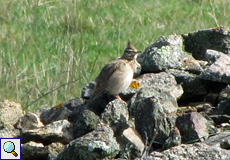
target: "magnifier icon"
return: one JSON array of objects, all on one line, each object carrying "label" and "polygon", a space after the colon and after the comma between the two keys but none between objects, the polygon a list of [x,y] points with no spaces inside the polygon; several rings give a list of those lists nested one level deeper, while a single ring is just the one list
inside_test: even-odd
[{"label": "magnifier icon", "polygon": [[4,143],[3,147],[4,151],[8,153],[12,153],[16,158],[18,155],[14,150],[15,150],[15,146],[13,142],[9,141],[8,141]]}]

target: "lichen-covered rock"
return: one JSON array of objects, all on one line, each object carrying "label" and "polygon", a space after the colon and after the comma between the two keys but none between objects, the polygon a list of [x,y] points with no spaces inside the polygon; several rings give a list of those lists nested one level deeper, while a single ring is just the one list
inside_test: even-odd
[{"label": "lichen-covered rock", "polygon": [[103,124],[104,123],[99,123],[97,126],[96,130],[85,135],[70,142],[62,153],[58,155],[58,160],[67,160],[85,159],[90,160],[108,158],[113,158],[119,153],[120,149],[119,145],[114,137],[114,134],[112,129],[108,126]]},{"label": "lichen-covered rock", "polygon": [[216,50],[222,52],[226,54],[230,54],[230,31],[229,27],[215,27],[217,28],[206,29],[193,32],[188,34],[184,34],[182,35],[184,39],[184,47],[186,51],[192,53],[193,57],[197,59],[205,60],[204,57],[205,57],[205,53],[207,49],[211,49]]},{"label": "lichen-covered rock", "polygon": [[139,55],[137,59],[141,65],[142,67],[142,72],[147,73],[152,73],[157,72],[164,71],[168,69],[177,69],[182,67],[184,58],[190,56],[186,54],[182,49],[182,42],[183,38],[181,36],[175,35],[171,35],[167,37],[163,36],[159,38],[156,42],[147,47],[143,53]]},{"label": "lichen-covered rock", "polygon": [[21,132],[21,137],[22,143],[25,143],[30,141],[39,142],[40,142],[46,145],[50,144],[53,142],[59,142],[65,144],[69,143],[73,138],[73,134],[71,129],[69,129],[70,125],[70,123],[66,120],[59,120],[61,121],[57,121],[50,123],[50,124],[43,127],[37,129],[29,130],[23,129]]},{"label": "lichen-covered rock", "polygon": [[104,111],[101,115],[101,119],[104,123],[109,125],[113,130],[115,133],[116,134],[121,134],[125,128],[126,129],[128,127],[129,113],[128,108],[126,103],[121,101],[118,99],[115,100],[110,102],[106,107]]},{"label": "lichen-covered rock", "polygon": [[19,119],[21,117],[25,114],[25,111],[23,111],[21,106],[20,104],[7,99],[2,102],[0,102],[0,129],[3,128],[8,128],[8,127],[12,128],[12,126],[16,124],[16,123]]},{"label": "lichen-covered rock", "polygon": [[[135,120],[135,125],[137,130],[140,134],[141,135],[143,140],[146,141],[146,137],[147,138],[149,142],[152,138],[154,134],[156,134],[156,137],[154,141],[158,142],[162,146],[165,141],[168,137],[171,131],[175,126],[175,122],[177,109],[178,108],[177,103],[174,97],[168,92],[166,92],[158,88],[159,89],[149,88],[144,88],[137,93],[133,107],[132,113],[134,114]],[[153,133],[155,128],[156,132],[157,133]]]},{"label": "lichen-covered rock", "polygon": [[18,129],[16,129],[8,127],[9,128],[6,128],[0,129],[0,138],[19,138],[20,136],[20,130]]},{"label": "lichen-covered rock", "polygon": [[140,83],[140,87],[135,89],[129,88],[125,91],[126,92],[121,93],[121,96],[129,95],[133,95],[141,90],[145,90],[147,88],[157,88],[165,91],[170,93],[175,99],[179,99],[183,93],[183,90],[180,84],[177,84],[177,82],[175,78],[172,74],[165,72],[161,72],[159,73],[150,73],[144,74],[135,79],[138,81],[136,82]]},{"label": "lichen-covered rock", "polygon": [[210,146],[204,143],[195,143],[193,144],[183,144],[164,151],[163,152],[159,152],[155,151],[150,154],[150,156],[146,157],[146,160],[170,160],[194,160],[228,160],[230,156],[230,152],[229,150],[225,150],[219,147],[215,146]]},{"label": "lichen-covered rock", "polygon": [[134,159],[140,157],[141,157],[142,154],[144,150],[145,146],[141,138],[141,137],[137,131],[133,128],[129,127],[130,128],[125,129],[121,135],[122,136],[117,137],[117,140],[120,145],[121,152],[120,150],[119,157],[121,158],[130,159]]},{"label": "lichen-covered rock", "polygon": [[40,118],[34,113],[30,113],[30,112],[28,113],[19,119],[20,120],[16,123],[15,127],[16,125],[16,128],[21,129],[25,129],[27,130],[34,129],[44,126],[40,120]]},{"label": "lichen-covered rock", "polygon": [[90,132],[94,130],[99,119],[99,116],[97,115],[92,111],[87,109],[83,106],[79,106],[74,110],[73,111],[69,117],[69,121],[71,122],[71,128],[73,131],[74,135],[74,139],[83,136],[85,134]]}]

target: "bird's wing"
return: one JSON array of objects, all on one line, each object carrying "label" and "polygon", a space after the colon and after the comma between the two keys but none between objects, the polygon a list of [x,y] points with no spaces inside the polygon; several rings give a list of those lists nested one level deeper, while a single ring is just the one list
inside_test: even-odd
[{"label": "bird's wing", "polygon": [[126,63],[124,60],[120,59],[116,59],[112,61],[111,62],[104,66],[100,73],[95,80],[96,84],[93,95],[91,97],[89,101],[91,101],[98,97],[100,95],[105,92],[108,85],[108,82],[110,78],[114,73],[115,71],[120,70],[118,71],[122,70],[123,66],[127,64]]}]

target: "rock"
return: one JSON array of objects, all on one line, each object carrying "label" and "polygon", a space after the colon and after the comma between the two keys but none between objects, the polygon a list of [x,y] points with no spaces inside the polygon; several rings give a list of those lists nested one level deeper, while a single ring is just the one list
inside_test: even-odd
[{"label": "rock", "polygon": [[141,156],[143,151],[144,151],[145,146],[142,140],[140,135],[138,133],[134,128],[129,127],[123,131],[122,135],[117,138],[118,143],[119,141],[120,146],[120,150],[119,157],[122,158],[129,159],[133,159],[137,158]]},{"label": "rock", "polygon": [[73,111],[69,117],[69,121],[71,122],[71,128],[73,131],[74,135],[74,139],[83,136],[85,134],[90,132],[94,130],[99,120],[99,116],[98,116],[92,111],[87,109],[83,106],[79,106],[74,110]]},{"label": "rock", "polygon": [[178,117],[176,121],[176,125],[179,130],[182,138],[182,142],[184,143],[188,143],[192,141],[203,141],[203,139],[208,139],[206,138],[210,135],[208,134],[212,134],[216,132],[215,128],[212,123],[199,113],[193,112],[179,116]]},{"label": "rock", "polygon": [[181,137],[180,132],[176,126],[171,132],[169,137],[165,142],[162,148],[162,150],[165,150],[171,148],[175,146],[177,146],[181,144]]},{"label": "rock", "polygon": [[225,114],[230,115],[230,98],[229,96],[226,100],[222,101],[218,104],[216,108],[216,112],[220,114]]},{"label": "rock", "polygon": [[13,124],[14,126],[17,121],[18,121],[20,117],[22,117],[25,113],[22,109],[20,104],[7,99],[2,102],[0,102],[0,129],[11,127],[9,128],[13,128]]},{"label": "rock", "polygon": [[208,61],[210,64],[214,63],[215,61],[221,57],[229,58],[228,57],[228,55],[224,54],[224,53],[209,49],[207,49],[204,56],[204,60]]},{"label": "rock", "polygon": [[230,149],[230,139],[225,139],[224,141],[223,139],[220,145],[221,148],[226,149]]},{"label": "rock", "polygon": [[39,128],[44,126],[40,120],[40,118],[34,113],[30,113],[30,112],[28,113],[19,119],[20,120],[16,123],[15,127],[16,125],[16,128],[21,129],[25,129],[27,130]]},{"label": "rock", "polygon": [[53,143],[52,143],[47,146],[44,146],[48,149],[49,153],[49,154],[47,158],[49,160],[53,160],[51,159],[55,160],[57,157],[57,155],[63,151],[65,147],[66,146],[61,143],[57,142]]},{"label": "rock", "polygon": [[204,143],[195,143],[193,144],[183,144],[164,151],[163,152],[159,152],[155,151],[150,154],[150,156],[146,157],[146,160],[153,160],[151,159],[158,160],[172,160],[170,159],[176,160],[180,160],[184,159],[188,160],[192,159],[203,160],[228,160],[230,156],[230,151],[222,149],[219,147],[214,146],[210,146]]},{"label": "rock", "polygon": [[49,124],[55,121],[61,120],[68,119],[69,114],[70,116],[70,111],[64,106],[60,106],[62,107],[53,107],[44,111],[42,111],[41,115],[40,113],[40,118],[41,120],[44,124],[45,125]]},{"label": "rock", "polygon": [[200,78],[203,79],[212,81],[216,82],[220,82],[230,84],[230,57],[226,56],[228,57],[221,57],[219,58],[211,65],[200,74]]},{"label": "rock", "polygon": [[[167,71],[176,77],[175,78],[178,84],[181,84],[183,88],[183,92],[184,90],[182,97],[180,98],[180,102],[182,102],[186,101],[187,102],[202,101],[204,96],[208,91],[207,90],[207,83],[205,83],[201,80],[200,80],[198,75],[184,71],[172,69],[171,69]],[[197,87],[194,87],[195,86]]]},{"label": "rock", "polygon": [[185,51],[192,53],[193,57],[196,59],[205,60],[205,53],[207,49],[211,49],[215,50],[228,54],[230,53],[230,49],[229,45],[230,41],[229,34],[230,36],[230,31],[229,27],[216,27],[214,28],[196,31],[188,34],[183,34],[182,36],[184,39],[184,45]]},{"label": "rock", "polygon": [[[170,93],[175,99],[179,99],[183,93],[183,90],[180,84],[179,86],[176,81],[174,76],[172,74],[165,72],[161,72],[159,73],[149,73],[142,75],[135,79],[140,83],[140,88],[134,89],[129,88],[129,89],[121,94],[122,97],[124,97],[128,95],[133,95],[141,90],[144,90],[148,88],[158,88],[167,92],[171,92]],[[129,97],[130,99],[130,96]]]},{"label": "rock", "polygon": [[107,125],[105,125],[101,123],[100,122],[97,126],[96,130],[85,135],[72,141],[68,144],[63,152],[59,154],[57,159],[60,160],[64,160],[69,159],[67,160],[85,159],[90,160],[108,158],[113,158],[119,153],[120,149],[119,145],[114,137],[113,130]]},{"label": "rock", "polygon": [[216,124],[218,125],[222,123],[229,122],[230,122],[230,115],[220,115],[212,114],[214,115],[210,115],[210,117],[215,123]]},{"label": "rock", "polygon": [[30,159],[36,160],[47,159],[49,155],[53,154],[57,154],[63,150],[64,149],[64,145],[60,143],[53,143],[47,146],[45,146],[41,143],[38,143],[30,141],[22,145],[21,151],[22,159],[25,160],[32,160]]},{"label": "rock", "polygon": [[44,147],[45,146],[41,143],[39,143],[33,142],[32,141],[22,145],[21,150],[21,156],[23,160],[32,160],[30,159],[36,160],[47,159],[47,157],[49,153],[48,149]]},{"label": "rock", "polygon": [[149,141],[152,139],[153,135],[154,129],[156,129],[156,136],[155,141],[156,141],[162,145],[159,146],[160,148],[168,137],[172,129],[174,128],[175,124],[176,115],[177,109],[177,103],[175,99],[171,94],[160,89],[148,88],[143,88],[143,91],[142,89],[137,93],[133,107],[132,113],[134,114],[135,120],[135,127],[142,137],[144,141],[148,140]]},{"label": "rock", "polygon": [[109,125],[113,130],[115,134],[121,134],[125,128],[126,129],[128,127],[129,113],[128,108],[126,103],[119,100],[120,99],[114,99],[116,100],[109,102],[104,111],[101,115],[101,119],[104,123]]},{"label": "rock", "polygon": [[78,97],[73,99],[72,99],[64,103],[63,106],[67,108],[68,110],[73,111],[75,108],[84,104],[84,100],[82,98]]},{"label": "rock", "polygon": [[0,129],[0,138],[19,138],[20,136],[20,131],[18,129],[10,128],[11,127],[7,128]]},{"label": "rock", "polygon": [[73,138],[72,131],[68,128],[70,127],[70,123],[66,120],[59,120],[61,121],[57,121],[53,122],[50,124],[40,128],[31,130],[25,130],[23,129],[21,133],[21,139],[22,143],[27,143],[25,142],[33,141],[42,143],[46,145],[50,144],[53,142],[59,142],[65,144],[69,143]]},{"label": "rock", "polygon": [[174,68],[174,69],[181,68],[183,65],[183,60],[184,58],[189,56],[182,49],[182,37],[177,35],[171,35],[167,37],[163,36],[159,38],[156,42],[147,47],[143,53],[139,55],[137,59],[141,65],[142,67],[142,72],[145,73],[151,73],[163,71]]},{"label": "rock", "polygon": [[205,139],[204,143],[210,146],[215,146],[220,147],[222,142],[224,142],[230,139],[230,134],[228,133],[218,133],[218,134],[211,136],[206,140]]},{"label": "rock", "polygon": [[184,71],[172,69],[168,70],[168,72],[175,76],[177,83],[182,85],[184,92],[179,101],[178,102],[178,103],[183,105],[187,105],[189,104],[188,102],[192,103],[193,102],[200,102],[202,101],[211,103],[212,105],[216,105],[217,97],[211,97],[207,94],[219,96],[218,95],[218,94],[222,89],[226,87],[226,84],[204,80],[200,79],[199,75],[194,74]]},{"label": "rock", "polygon": [[230,85],[226,85],[228,86],[222,90],[219,94],[218,100],[219,102],[224,101],[228,99],[229,96],[230,98]]}]

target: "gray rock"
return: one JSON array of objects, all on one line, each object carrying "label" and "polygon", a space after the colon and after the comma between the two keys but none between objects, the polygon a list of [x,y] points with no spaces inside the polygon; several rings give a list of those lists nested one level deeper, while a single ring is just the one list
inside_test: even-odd
[{"label": "gray rock", "polygon": [[[158,88],[159,89],[149,88],[143,88],[137,93],[134,104],[133,103],[132,113],[134,114],[135,120],[135,125],[137,130],[145,141],[151,141],[153,134],[157,134],[156,135],[155,141],[156,141],[162,145],[159,146],[162,146],[165,141],[168,137],[172,129],[174,128],[175,124],[176,115],[177,109],[177,103],[174,97],[168,92],[166,92]],[[156,132],[154,133],[153,133],[155,128]]]},{"label": "gray rock", "polygon": [[14,128],[9,127],[7,128],[0,129],[0,138],[19,138],[20,136],[20,131],[18,129],[14,129]]},{"label": "gray rock", "polygon": [[7,128],[13,128],[13,125],[15,125],[17,121],[18,121],[20,117],[22,117],[25,113],[22,109],[21,105],[20,104],[6,99],[2,102],[0,102],[0,129]]},{"label": "gray rock", "polygon": [[74,109],[69,118],[69,119],[71,123],[71,130],[73,130],[74,135],[74,139],[83,136],[83,135],[92,131],[95,129],[97,122],[98,124],[99,117],[93,111],[86,109],[82,106],[78,106],[75,110]]},{"label": "gray rock", "polygon": [[64,106],[60,106],[62,107],[53,107],[49,109],[45,110],[41,112],[40,117],[41,121],[45,124],[44,125],[51,123],[55,121],[67,119],[71,112]]},{"label": "gray rock", "polygon": [[28,113],[19,119],[20,120],[16,123],[15,127],[16,125],[16,128],[21,129],[25,129],[27,130],[39,128],[44,126],[40,120],[40,118],[34,113],[30,113],[30,112]]},{"label": "gray rock", "polygon": [[229,96],[226,100],[222,101],[218,104],[216,108],[216,112],[220,114],[225,114],[230,115],[230,98]]},{"label": "gray rock", "polygon": [[72,99],[64,103],[63,106],[65,106],[68,110],[73,111],[75,108],[84,104],[84,100],[82,98],[78,97],[73,99]]},{"label": "gray rock", "polygon": [[85,135],[70,142],[62,153],[58,155],[58,160],[64,160],[69,159],[67,160],[85,159],[90,160],[108,158],[113,158],[119,153],[120,149],[119,145],[114,137],[113,130],[108,126],[101,123],[100,122],[97,126],[96,130]]},{"label": "gray rock", "polygon": [[230,115],[227,115],[223,114],[225,115],[217,114],[212,114],[214,115],[210,115],[210,117],[215,123],[216,124],[218,125],[222,123],[229,122],[230,122]]},{"label": "gray rock", "polygon": [[203,82],[205,81],[200,80],[199,76],[195,74],[180,70],[171,69],[167,71],[175,76],[177,83],[182,85],[184,93],[183,94],[180,100],[181,101],[186,101],[186,102],[190,101],[194,102],[195,99],[195,101],[199,101],[203,100],[203,96],[208,92],[207,88],[209,88],[206,86],[209,86],[208,82]]},{"label": "gray rock", "polygon": [[143,53],[139,55],[137,59],[140,64],[141,64],[142,68],[142,72],[146,73],[150,73],[164,71],[168,69],[176,68],[177,69],[182,67],[183,65],[183,59],[188,56],[182,49],[182,37],[177,35],[171,35],[167,37],[164,37],[166,36],[161,37],[154,43],[147,47]]},{"label": "gray rock", "polygon": [[221,57],[218,59],[211,65],[200,74],[200,78],[203,79],[217,82],[221,82],[225,83],[230,84],[230,57],[226,56],[228,57]]},{"label": "gray rock", "polygon": [[21,146],[21,158],[24,160],[32,160],[30,159],[36,160],[47,159],[47,157],[49,153],[48,149],[44,147],[45,146],[41,143],[40,143],[32,142],[32,141],[27,143],[26,143]]},{"label": "gray rock", "polygon": [[230,134],[229,132],[227,133],[218,133],[214,135],[209,137],[209,138],[204,141],[204,143],[210,146],[215,146],[220,147],[222,142],[224,142],[230,139]]},{"label": "gray rock", "polygon": [[30,159],[36,160],[47,159],[49,156],[51,160],[51,155],[53,155],[57,154],[62,151],[63,151],[64,147],[64,145],[60,143],[53,143],[47,146],[45,146],[41,143],[38,143],[31,141],[22,145],[21,151],[22,159],[25,160],[32,160]]},{"label": "gray rock", "polygon": [[66,144],[70,142],[73,138],[72,131],[68,128],[70,127],[70,123],[66,120],[59,120],[61,121],[57,121],[53,122],[50,124],[40,128],[31,130],[25,130],[23,129],[21,133],[21,137],[22,143],[25,143],[31,141],[40,142],[46,145],[50,144],[53,142],[60,142],[64,144]]},{"label": "gray rock", "polygon": [[155,151],[150,154],[151,155],[147,157],[146,160],[170,160],[194,160],[229,160],[230,155],[230,151],[228,150],[222,149],[219,147],[214,146],[210,146],[204,143],[195,143],[193,144],[183,144],[164,151],[163,152],[159,152]]},{"label": "gray rock", "polygon": [[214,63],[218,58],[222,57],[226,57],[227,59],[228,55],[224,54],[224,53],[209,49],[207,49],[204,56],[204,60],[208,61],[210,63]]},{"label": "gray rock", "polygon": [[205,59],[205,53],[207,49],[211,49],[215,50],[228,54],[230,53],[230,45],[229,47],[230,41],[230,31],[229,27],[217,27],[215,28],[201,30],[190,33],[187,36],[186,34],[182,35],[184,39],[184,45],[185,51],[192,53],[193,57],[196,59],[206,60]]},{"label": "gray rock", "polygon": [[182,138],[182,142],[185,143],[193,142],[198,141],[202,141],[206,139],[210,135],[208,134],[212,134],[216,132],[214,125],[210,122],[208,122],[212,120],[207,120],[202,114],[194,112],[190,112],[192,113],[185,114],[181,116],[178,117],[176,121],[176,125],[179,130]]},{"label": "gray rock", "polygon": [[144,74],[135,79],[138,81],[136,82],[140,83],[140,88],[134,89],[130,88],[126,90],[128,91],[122,93],[123,96],[137,93],[141,90],[144,90],[148,88],[154,88],[163,90],[170,93],[175,99],[179,99],[183,93],[183,90],[180,84],[179,86],[176,81],[174,76],[172,74],[165,72],[161,72],[159,73],[150,73]]},{"label": "gray rock", "polygon": [[145,146],[142,140],[140,135],[138,133],[134,128],[128,127],[130,128],[125,129],[122,134],[121,136],[117,137],[117,140],[120,145],[120,150],[121,150],[118,157],[128,159],[134,159],[141,156],[144,150]]},{"label": "gray rock", "polygon": [[112,128],[115,134],[119,134],[120,135],[123,131],[125,129],[128,127],[129,113],[128,108],[126,103],[119,100],[120,99],[114,99],[116,100],[109,102],[104,111],[101,115],[101,117],[100,117],[103,122],[108,125]]}]

